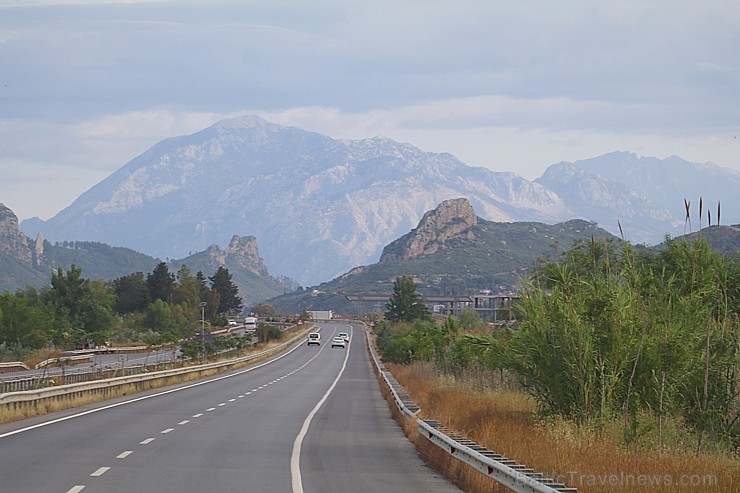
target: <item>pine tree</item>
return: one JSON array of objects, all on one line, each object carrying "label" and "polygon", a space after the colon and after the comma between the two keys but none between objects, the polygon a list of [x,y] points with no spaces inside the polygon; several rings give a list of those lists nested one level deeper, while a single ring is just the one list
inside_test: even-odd
[{"label": "pine tree", "polygon": [[150,299],[149,289],[148,288],[142,272],[136,272],[129,275],[118,278],[113,281],[113,288],[116,298],[114,305],[114,309],[117,313],[122,314],[137,312],[141,312],[148,306]]},{"label": "pine tree", "polygon": [[226,267],[221,266],[213,276],[208,278],[211,282],[211,288],[219,294],[219,302],[218,313],[223,313],[236,312],[240,311],[243,306],[242,300],[238,295],[238,287],[232,281],[232,275]]},{"label": "pine tree", "polygon": [[146,283],[149,290],[151,300],[155,300],[159,299],[168,302],[170,301],[170,296],[175,285],[175,275],[170,272],[165,262],[161,262],[154,268],[153,272],[147,275]]},{"label": "pine tree", "polygon": [[391,322],[396,322],[403,321],[410,322],[419,319],[425,320],[430,318],[428,309],[421,296],[416,293],[416,287],[411,276],[407,276],[397,277],[394,283],[393,292],[392,296],[386,306],[385,318]]}]

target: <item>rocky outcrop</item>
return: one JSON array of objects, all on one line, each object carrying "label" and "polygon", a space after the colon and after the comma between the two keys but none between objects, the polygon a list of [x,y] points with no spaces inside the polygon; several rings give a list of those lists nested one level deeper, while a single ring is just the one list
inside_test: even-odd
[{"label": "rocky outcrop", "polygon": [[33,257],[34,265],[40,266],[44,260],[44,243],[43,236],[41,232],[39,232],[36,239],[33,252]]},{"label": "rocky outcrop", "polygon": [[227,250],[227,254],[230,260],[241,267],[254,273],[261,276],[270,276],[269,271],[263,260],[260,256],[257,244],[257,239],[253,236],[241,237],[235,234],[231,240]]},{"label": "rocky outcrop", "polygon": [[256,237],[252,236],[242,237],[234,235],[225,251],[216,244],[211,245],[205,252],[207,259],[207,264],[214,269],[229,263],[260,276],[270,276],[269,271],[263,260],[259,254]]},{"label": "rocky outcrop", "polygon": [[2,203],[0,203],[0,251],[11,257],[24,263],[31,264],[33,260],[33,252],[29,245],[28,238],[20,230],[18,219],[14,212]]},{"label": "rocky outcrop", "polygon": [[392,263],[435,253],[439,250],[445,248],[450,240],[463,238],[474,241],[475,235],[473,228],[478,224],[478,219],[472,206],[468,200],[464,198],[443,201],[437,208],[426,213],[420,221],[418,226],[408,234],[387,246],[380,257],[379,263]]}]

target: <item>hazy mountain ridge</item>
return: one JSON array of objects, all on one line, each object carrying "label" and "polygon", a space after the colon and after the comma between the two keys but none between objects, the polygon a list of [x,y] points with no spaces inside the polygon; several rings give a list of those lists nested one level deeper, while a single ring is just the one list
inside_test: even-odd
[{"label": "hazy mountain ridge", "polygon": [[[535,182],[514,174],[467,166],[450,154],[429,152],[382,137],[357,140],[336,139],[297,128],[275,125],[253,116],[222,121],[190,136],[177,137],[160,142],[78,198],[74,203],[46,222],[24,220],[23,227],[34,236],[39,229],[50,239],[86,239],[121,245],[162,257],[182,257],[193,251],[201,251],[212,243],[225,244],[233,234],[258,237],[266,263],[278,274],[294,277],[306,285],[328,280],[355,266],[375,261],[385,246],[415,226],[423,214],[448,198],[467,197],[481,218],[498,222],[535,221],[551,224],[577,218],[594,221],[616,235],[619,221],[628,240],[638,243],[658,244],[665,234],[682,234],[684,197],[695,202],[703,194],[708,204],[722,199],[724,223],[740,220],[736,198],[727,191],[740,188],[738,175],[719,168],[715,179],[703,167],[675,158],[664,160],[639,158],[629,153],[614,153],[591,160],[554,164]],[[659,190],[662,182],[652,175],[643,181],[639,177],[652,166],[664,166],[654,176],[670,175],[664,168],[680,170],[680,176],[664,183],[682,183],[681,189]],[[629,167],[630,177],[618,181],[619,169]],[[694,178],[699,172],[710,184]]]}]

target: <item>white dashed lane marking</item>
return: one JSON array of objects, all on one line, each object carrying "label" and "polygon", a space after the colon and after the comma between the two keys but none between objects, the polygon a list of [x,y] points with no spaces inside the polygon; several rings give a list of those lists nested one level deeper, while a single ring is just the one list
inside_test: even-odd
[{"label": "white dashed lane marking", "polygon": [[100,467],[89,476],[93,477],[97,477],[101,476],[111,468],[109,467]]},{"label": "white dashed lane marking", "polygon": [[172,428],[168,428],[166,429],[161,431],[160,433],[163,434],[167,434],[175,430]]},{"label": "white dashed lane marking", "polygon": [[154,441],[156,439],[154,438],[148,438],[139,443],[142,445],[146,445]]},{"label": "white dashed lane marking", "polygon": [[115,457],[118,459],[124,459],[133,453],[133,451],[125,451],[123,452],[117,456]]},{"label": "white dashed lane marking", "polygon": [[198,418],[204,415],[201,413],[199,413],[192,416],[194,418]]},{"label": "white dashed lane marking", "polygon": [[84,485],[76,485],[66,492],[67,493],[78,493],[82,491],[85,487]]},{"label": "white dashed lane marking", "polygon": [[189,420],[183,420],[178,423],[178,425],[184,425],[189,423]]}]

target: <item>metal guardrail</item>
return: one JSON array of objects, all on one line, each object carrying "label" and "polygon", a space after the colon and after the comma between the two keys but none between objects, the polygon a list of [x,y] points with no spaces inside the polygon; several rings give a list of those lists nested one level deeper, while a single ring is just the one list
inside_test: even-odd
[{"label": "metal guardrail", "polygon": [[421,419],[416,416],[420,409],[391,374],[383,365],[375,349],[369,333],[366,329],[366,335],[373,361],[386,384],[399,410],[407,417],[416,421],[421,435],[455,458],[467,464],[506,487],[517,493],[578,493],[578,489],[569,487],[543,474],[496,453],[448,429],[438,421]]},{"label": "metal guardrail", "polygon": [[[121,376],[128,376],[165,369],[173,368],[181,365],[176,361],[172,360],[167,362],[160,362],[143,365],[139,364],[115,367],[115,363],[109,366],[85,371],[72,369],[59,373],[52,373],[18,377],[0,378],[0,394],[4,393],[38,389],[48,387],[106,379]],[[34,369],[41,369],[51,365],[65,362],[90,360],[98,354],[115,352],[119,350],[124,353],[147,350],[150,346],[137,346],[122,348],[108,348],[104,350],[86,350],[67,352],[71,356],[62,356],[58,358],[50,358],[36,365]],[[228,349],[212,354],[216,356],[222,356],[239,351],[238,349]],[[22,364],[25,370],[30,370],[28,366],[22,363],[12,363],[12,365]],[[255,345],[256,341],[252,340],[249,345]]]},{"label": "metal guardrail", "polygon": [[[53,399],[75,394],[81,394],[87,392],[104,392],[111,387],[134,384],[139,384],[146,381],[171,378],[177,376],[222,368],[246,362],[271,355],[304,338],[306,331],[304,330],[290,339],[269,349],[248,355],[228,360],[184,367],[150,372],[144,367],[127,367],[142,369],[135,374],[128,376],[124,375],[105,379],[97,379],[44,388],[31,388],[24,390],[0,393],[0,407],[32,402],[37,402],[47,399]],[[49,379],[59,378],[59,374],[52,377],[45,377]]]},{"label": "metal guardrail", "polygon": [[74,362],[88,361],[92,360],[95,355],[93,354],[86,354],[88,355],[83,355],[67,356],[51,358],[45,360],[37,364],[34,368],[38,370],[46,367],[50,365],[59,364],[63,364],[69,362],[76,361]]},{"label": "metal guardrail", "polygon": [[27,370],[31,370],[25,363],[21,362],[8,362],[6,363],[0,363],[0,374],[9,372]]},{"label": "metal guardrail", "polygon": [[60,373],[41,375],[35,375],[10,379],[4,379],[0,380],[0,394],[30,390],[76,383],[87,382],[112,378],[120,376],[129,376],[147,372],[155,371],[168,365],[159,363],[157,364],[145,365],[141,364],[115,368],[107,368],[88,371],[77,371],[73,370]]}]

